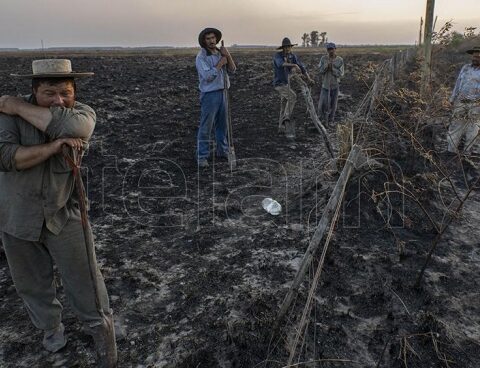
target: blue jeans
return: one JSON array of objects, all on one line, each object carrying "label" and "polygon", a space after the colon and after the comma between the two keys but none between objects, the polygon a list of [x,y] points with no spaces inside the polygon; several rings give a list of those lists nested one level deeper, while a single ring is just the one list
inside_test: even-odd
[{"label": "blue jeans", "polygon": [[330,89],[330,97],[329,94],[329,89],[325,88],[322,88],[319,101],[318,108],[318,114],[321,121],[326,121],[332,123],[334,120],[337,107],[338,95],[339,91],[338,88]]},{"label": "blue jeans", "polygon": [[201,114],[197,137],[197,160],[206,159],[209,157],[209,145],[213,128],[215,128],[215,135],[217,155],[225,155],[228,151],[226,116],[225,103],[223,90],[202,93],[200,98],[201,106]]}]

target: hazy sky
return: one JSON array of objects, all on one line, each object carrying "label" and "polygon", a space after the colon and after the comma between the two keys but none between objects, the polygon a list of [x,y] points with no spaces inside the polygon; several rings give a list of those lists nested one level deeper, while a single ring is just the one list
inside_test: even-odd
[{"label": "hazy sky", "polygon": [[[344,44],[378,44],[413,43],[417,40],[420,17],[424,15],[426,0],[254,0],[93,0],[73,1],[47,0],[0,0],[0,47],[39,48],[43,39],[46,47],[63,46],[196,46],[198,32],[207,25],[222,29],[227,44],[259,44],[278,45],[284,36],[288,36],[295,42],[301,43],[301,34],[314,30],[327,31],[330,40]],[[456,29],[463,32],[466,25],[480,27],[480,0],[436,0],[437,29],[448,20],[453,19]]]}]

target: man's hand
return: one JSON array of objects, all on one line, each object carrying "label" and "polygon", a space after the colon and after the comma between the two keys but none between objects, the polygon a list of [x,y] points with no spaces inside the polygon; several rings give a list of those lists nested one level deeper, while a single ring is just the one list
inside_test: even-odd
[{"label": "man's hand", "polygon": [[221,55],[228,58],[230,56],[231,56],[228,50],[228,49],[223,46],[222,47],[221,45],[220,50]]},{"label": "man's hand", "polygon": [[225,65],[228,63],[228,60],[226,56],[222,56],[222,58],[221,58],[216,66],[217,70],[219,70]]},{"label": "man's hand", "polygon": [[54,155],[62,152],[62,147],[67,146],[77,150],[81,150],[83,146],[83,141],[79,138],[61,138],[63,139],[58,139],[49,143],[30,146],[20,146],[15,153],[15,166],[17,170],[26,170],[42,163]]},{"label": "man's hand", "polygon": [[62,152],[62,147],[65,145],[79,151],[83,149],[83,144],[84,146],[83,140],[79,138],[62,138],[54,141],[50,143],[52,150],[53,154],[58,154]]},{"label": "man's hand", "polygon": [[27,103],[22,99],[23,98],[6,95],[4,95],[0,97],[0,112],[9,115],[18,115],[17,111],[17,107],[22,104],[23,104]]}]

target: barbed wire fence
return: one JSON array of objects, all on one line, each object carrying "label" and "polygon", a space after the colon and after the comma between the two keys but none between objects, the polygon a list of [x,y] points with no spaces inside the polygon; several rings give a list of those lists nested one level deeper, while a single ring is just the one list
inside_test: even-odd
[{"label": "barbed wire fence", "polygon": [[[399,88],[398,84],[409,77],[408,73],[414,73],[415,65],[418,61],[417,48],[410,48],[404,51],[397,52],[378,67],[372,85],[356,108],[337,128],[337,142],[338,146],[337,167],[342,171],[323,213],[301,263],[300,268],[281,306],[271,343],[271,353],[278,349],[286,349],[288,357],[286,363],[270,361],[268,357],[263,363],[268,367],[277,367],[326,366],[330,363],[341,364],[348,366],[361,366],[363,362],[356,362],[346,357],[326,359],[319,356],[316,345],[317,328],[316,313],[316,300],[326,254],[338,220],[347,185],[356,170],[368,170],[380,166],[390,177],[383,183],[384,191],[375,193],[377,206],[379,213],[391,213],[394,201],[390,197],[395,194],[399,194],[411,200],[421,211],[437,235],[430,246],[423,268],[418,273],[415,284],[418,288],[431,256],[445,231],[458,215],[480,178],[469,182],[466,191],[460,191],[453,181],[454,173],[446,169],[437,152],[430,147],[425,147],[423,137],[417,135],[432,118],[427,115],[432,111],[430,104],[438,104],[438,96],[434,94],[427,101],[421,98],[413,89]],[[433,174],[417,172],[413,177],[420,177],[422,182],[438,189],[436,195],[444,205],[443,211],[432,213],[423,202],[409,179],[398,176],[388,162],[396,158],[390,147],[400,145],[407,146],[407,150],[418,159],[423,160]],[[392,100],[408,101],[410,109],[414,104],[417,111],[411,116],[412,121],[405,121],[394,112],[391,105]],[[444,182],[448,186],[449,192],[456,200],[449,203],[445,200]],[[405,347],[406,336],[397,336],[394,340],[401,346]],[[394,233],[390,225],[391,215],[384,216],[386,228]],[[306,294],[299,295],[300,286],[306,284]],[[316,255],[322,240],[324,241],[321,256]],[[386,203],[390,208],[386,211],[380,208],[380,203]],[[465,171],[462,163],[461,170],[466,179]],[[399,253],[405,250],[399,245]],[[406,216],[397,211],[405,220]],[[463,158],[458,154],[461,163]]]}]

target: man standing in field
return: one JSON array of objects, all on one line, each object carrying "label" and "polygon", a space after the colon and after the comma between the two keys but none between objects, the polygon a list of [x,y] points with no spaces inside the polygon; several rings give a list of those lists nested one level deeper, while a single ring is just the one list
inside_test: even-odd
[{"label": "man standing in field", "polygon": [[318,108],[318,115],[321,120],[333,125],[336,111],[339,91],[339,85],[340,79],[344,74],[344,62],[342,58],[336,55],[336,45],[330,42],[326,44],[327,54],[322,57],[319,64],[319,71],[322,78],[322,84]]},{"label": "man standing in field", "polygon": [[113,326],[113,319],[103,278],[98,268],[91,270],[93,260],[88,257],[79,206],[79,199],[74,189],[74,174],[62,155],[62,148],[68,147],[79,152],[91,136],[96,122],[95,112],[88,106],[76,101],[76,86],[74,78],[90,76],[94,73],[73,73],[70,61],[63,59],[35,60],[32,65],[33,74],[12,76],[32,79],[32,94],[23,98],[5,95],[0,98],[0,234],[14,284],[18,294],[22,299],[34,325],[44,331],[43,345],[46,350],[55,352],[67,345],[62,320],[62,306],[57,298],[53,264],[55,263],[62,278],[66,296],[72,309],[84,325],[85,330],[94,337],[99,360],[99,367],[115,367],[117,358]]},{"label": "man standing in field", "polygon": [[453,91],[450,100],[453,105],[453,116],[448,130],[447,139],[449,152],[456,153],[460,142],[463,136],[465,136],[464,153],[471,153],[479,132],[480,116],[480,45],[467,51],[472,57],[472,62],[463,66],[458,77]]},{"label": "man standing in field", "polygon": [[227,71],[233,73],[236,69],[236,65],[229,51],[223,46],[218,49],[216,45],[220,42],[222,35],[218,29],[212,28],[206,28],[200,32],[198,39],[201,49],[196,58],[196,67],[199,78],[200,99],[201,107],[201,114],[197,137],[197,145],[196,158],[198,166],[203,168],[208,167],[209,147],[212,131],[215,128],[216,152],[217,158],[228,159],[227,122],[224,88],[230,88],[230,83]]},{"label": "man standing in field", "polygon": [[275,53],[273,58],[274,76],[273,84],[275,89],[280,95],[282,100],[286,99],[286,104],[281,114],[279,128],[280,132],[285,131],[287,138],[295,138],[295,127],[292,121],[292,114],[296,101],[296,94],[290,85],[290,77],[292,73],[301,73],[304,78],[310,83],[314,82],[309,76],[305,67],[294,53],[292,53],[292,48],[297,44],[292,44],[289,38],[285,37],[282,41],[282,45],[276,49],[281,50],[281,51]]}]

